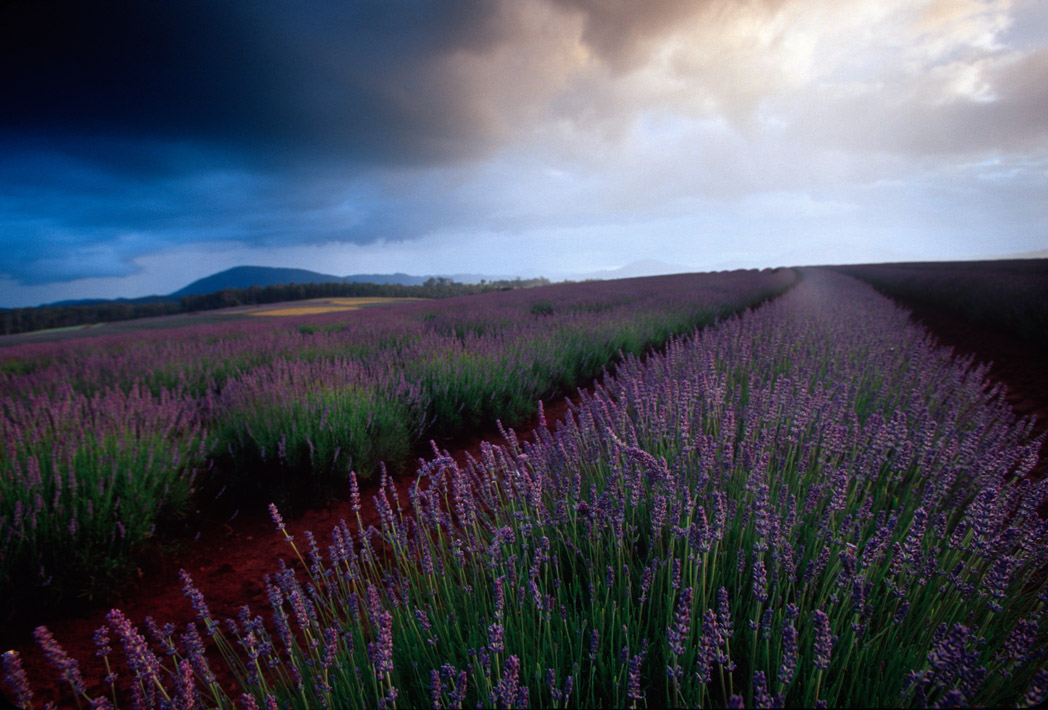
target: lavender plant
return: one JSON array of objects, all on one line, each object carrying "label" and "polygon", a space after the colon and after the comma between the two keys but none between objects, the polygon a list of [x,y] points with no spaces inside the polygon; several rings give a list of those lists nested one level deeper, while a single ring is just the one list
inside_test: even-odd
[{"label": "lavender plant", "polygon": [[[8,347],[0,358],[0,604],[13,615],[22,601],[40,598],[42,592],[95,593],[130,565],[159,522],[185,511],[205,472],[208,491],[228,490],[229,498],[259,491],[284,500],[331,490],[351,468],[363,475],[373,474],[383,460],[397,467],[425,435],[454,433],[496,418],[511,422],[531,413],[534,402],[596,375],[622,352],[636,354],[673,336],[743,308],[788,287],[796,275],[786,270],[638,279],[611,284],[571,284],[366,311],[291,319],[275,327],[272,321],[203,326],[46,345]],[[553,305],[551,315],[531,312],[536,298]]]},{"label": "lavender plant", "polygon": [[[505,446],[488,446],[464,468],[438,452],[421,467],[411,489],[411,510],[396,508],[396,480],[389,478],[376,498],[382,526],[357,532],[342,522],[325,551],[314,539],[288,540],[302,568],[282,566],[266,581],[273,623],[244,607],[238,619],[216,622],[186,576],[186,591],[200,614],[179,642],[171,632],[157,641],[169,654],[158,666],[140,643],[126,652],[142,692],[130,698],[133,707],[160,707],[177,693],[200,704],[249,707],[669,706],[1034,705],[1048,694],[1044,625],[1048,594],[1043,563],[1048,527],[1035,513],[1048,484],[1027,479],[1039,445],[970,360],[955,361],[889,302],[853,280],[813,270],[796,290],[753,312],[674,343],[645,362],[630,356],[593,396],[582,394],[567,421],[523,445],[507,430]],[[217,687],[202,648],[200,626],[238,679],[237,689]],[[11,692],[30,697],[17,657],[3,658]],[[58,672],[69,673],[69,659],[52,648]],[[122,618],[112,630],[131,638]]]}]

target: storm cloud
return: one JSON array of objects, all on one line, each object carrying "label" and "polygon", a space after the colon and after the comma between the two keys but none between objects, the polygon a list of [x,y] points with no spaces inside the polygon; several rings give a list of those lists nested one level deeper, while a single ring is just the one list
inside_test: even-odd
[{"label": "storm cloud", "polygon": [[[788,0],[631,2],[627,0],[370,0],[335,2],[9,1],[0,12],[0,307],[42,299],[48,285],[80,283],[92,295],[141,295],[118,290],[198,278],[213,266],[295,260],[305,268],[402,271],[416,263],[446,272],[519,270],[572,272],[611,267],[654,255],[698,268],[877,258],[961,258],[1048,248],[1048,8],[1032,0]],[[166,256],[180,271],[161,274]]]}]

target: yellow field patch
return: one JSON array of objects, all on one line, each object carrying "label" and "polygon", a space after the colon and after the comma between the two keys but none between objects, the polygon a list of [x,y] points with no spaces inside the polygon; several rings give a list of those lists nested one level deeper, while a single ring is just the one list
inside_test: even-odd
[{"label": "yellow field patch", "polygon": [[379,298],[346,298],[312,299],[304,302],[300,305],[254,311],[249,315],[258,316],[288,316],[311,315],[325,313],[357,310],[364,307],[389,303],[425,300],[414,298]]}]

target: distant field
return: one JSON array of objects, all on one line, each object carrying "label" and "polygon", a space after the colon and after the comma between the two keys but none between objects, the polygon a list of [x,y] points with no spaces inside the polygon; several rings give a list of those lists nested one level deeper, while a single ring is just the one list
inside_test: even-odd
[{"label": "distant field", "polygon": [[856,265],[830,267],[835,270],[865,281],[886,296],[910,303],[941,310],[979,326],[1007,332],[1041,348],[1048,347],[1048,270],[1048,258],[973,262],[930,262]]},{"label": "distant field", "polygon": [[286,304],[277,304],[255,307],[243,312],[253,316],[296,316],[335,312],[350,311],[372,306],[393,303],[426,300],[417,298],[373,298],[361,297],[359,298],[326,298],[312,299],[290,306]]},{"label": "distant field", "polygon": [[23,344],[53,342],[89,337],[130,334],[143,331],[245,321],[256,315],[277,316],[298,316],[357,310],[368,307],[429,300],[418,298],[380,298],[376,297],[342,298],[334,297],[260,305],[239,306],[223,309],[111,322],[88,324],[8,335],[0,335],[0,348]]}]

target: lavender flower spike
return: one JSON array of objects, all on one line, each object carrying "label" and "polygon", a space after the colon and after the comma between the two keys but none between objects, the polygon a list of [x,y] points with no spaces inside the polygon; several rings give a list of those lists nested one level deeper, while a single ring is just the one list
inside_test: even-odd
[{"label": "lavender flower spike", "polygon": [[11,649],[3,654],[2,659],[3,683],[12,693],[17,707],[29,707],[32,699],[32,693],[26,676],[21,664],[19,654]]},{"label": "lavender flower spike", "polygon": [[51,664],[70,685],[77,695],[83,694],[86,690],[83,680],[79,671],[79,666],[77,661],[68,656],[64,649],[60,646],[46,627],[41,626],[34,629],[34,637],[41,647],[46,658]]},{"label": "lavender flower spike", "polygon": [[814,644],[814,666],[820,670],[827,670],[830,664],[833,648],[839,638],[832,633],[828,616],[820,609],[814,612],[815,639]]},{"label": "lavender flower spike", "polygon": [[1041,669],[1036,674],[1028,690],[1020,702],[1022,707],[1035,707],[1041,705],[1048,697],[1048,669]]},{"label": "lavender flower spike", "polygon": [[797,642],[798,636],[796,629],[792,625],[788,624],[783,627],[782,642],[782,661],[778,673],[779,682],[784,686],[789,684],[792,680],[796,671],[798,646]]}]

